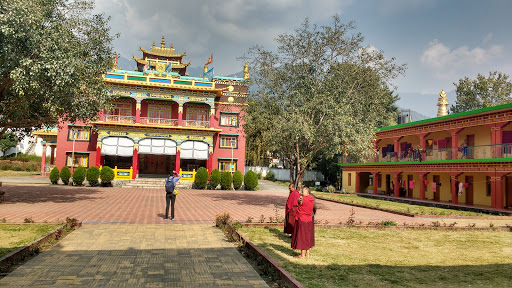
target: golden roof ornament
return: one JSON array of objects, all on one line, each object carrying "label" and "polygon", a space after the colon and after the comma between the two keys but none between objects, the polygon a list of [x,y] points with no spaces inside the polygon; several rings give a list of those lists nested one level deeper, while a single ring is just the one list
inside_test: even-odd
[{"label": "golden roof ornament", "polygon": [[164,36],[162,36],[161,47],[164,48],[165,48],[165,41]]},{"label": "golden roof ornament", "polygon": [[153,43],[152,47],[155,47],[155,41],[153,41]]},{"label": "golden roof ornament", "polygon": [[249,79],[250,75],[249,74],[249,69],[248,62],[245,62],[243,73],[243,79]]},{"label": "golden roof ornament", "polygon": [[208,66],[206,63],[204,66],[203,79],[207,79],[207,78],[206,74],[208,70]]},{"label": "golden roof ornament", "polygon": [[440,94],[440,98],[438,100],[437,106],[439,106],[438,110],[437,117],[445,116],[448,115],[448,111],[447,108],[448,104],[449,104],[447,100],[445,91],[443,89]]}]

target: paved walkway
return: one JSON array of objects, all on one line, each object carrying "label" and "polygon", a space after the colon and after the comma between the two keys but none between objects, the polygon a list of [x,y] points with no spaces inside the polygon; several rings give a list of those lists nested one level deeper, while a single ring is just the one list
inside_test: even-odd
[{"label": "paved walkway", "polygon": [[268,287],[255,270],[231,244],[223,240],[222,232],[216,227],[201,225],[115,224],[104,225],[86,225],[70,234],[55,246],[31,260],[0,280],[0,287],[67,287],[71,286],[86,287]]}]

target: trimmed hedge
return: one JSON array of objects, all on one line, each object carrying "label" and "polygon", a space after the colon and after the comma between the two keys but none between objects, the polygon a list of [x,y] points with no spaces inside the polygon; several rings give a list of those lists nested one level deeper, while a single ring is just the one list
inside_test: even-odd
[{"label": "trimmed hedge", "polygon": [[100,183],[99,182],[98,180],[100,175],[100,171],[98,167],[94,166],[93,166],[88,169],[87,170],[86,174],[86,178],[89,183],[90,186],[96,186]]},{"label": "trimmed hedge", "polygon": [[241,187],[243,183],[243,177],[242,173],[238,170],[234,172],[233,179],[233,186],[235,190],[239,190]]},{"label": "trimmed hedge", "polygon": [[86,174],[86,170],[85,167],[81,166],[78,166],[76,170],[74,172],[72,176],[73,184],[76,186],[82,186],[83,183],[85,179]]},{"label": "trimmed hedge", "polygon": [[64,166],[61,170],[60,175],[60,177],[64,185],[68,185],[71,177],[71,172],[68,166]]},{"label": "trimmed hedge", "polygon": [[255,190],[258,185],[258,175],[254,172],[250,170],[245,174],[244,180],[244,184],[245,190]]},{"label": "trimmed hedge", "polygon": [[272,170],[269,169],[267,173],[265,178],[267,179],[265,180],[274,181],[276,180],[275,175]]},{"label": "trimmed hedge", "polygon": [[207,185],[208,181],[208,172],[206,168],[202,167],[200,167],[197,171],[195,177],[194,183],[196,188],[199,189],[205,189]]},{"label": "trimmed hedge", "polygon": [[222,172],[221,175],[221,189],[224,190],[231,190],[232,186],[233,179],[231,175],[231,172]]},{"label": "trimmed hedge", "polygon": [[51,170],[49,177],[50,180],[53,185],[58,184],[58,183],[60,176],[59,168],[55,167]]},{"label": "trimmed hedge", "polygon": [[219,170],[217,169],[213,169],[210,176],[210,181],[211,189],[214,190],[215,190],[220,183],[221,181],[221,174]]},{"label": "trimmed hedge", "polygon": [[113,169],[108,166],[103,166],[100,172],[100,177],[102,186],[110,186],[115,177]]}]

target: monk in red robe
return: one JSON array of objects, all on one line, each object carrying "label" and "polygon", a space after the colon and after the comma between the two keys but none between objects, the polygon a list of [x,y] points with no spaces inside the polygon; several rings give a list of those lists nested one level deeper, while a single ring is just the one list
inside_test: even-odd
[{"label": "monk in red robe", "polygon": [[292,235],[291,248],[301,250],[301,254],[295,257],[300,258],[309,258],[309,252],[310,248],[314,245],[314,235],[313,210],[315,199],[310,195],[310,191],[308,187],[304,187],[302,190],[302,195],[298,201],[298,207],[297,212],[295,218],[296,220],[294,232]]},{"label": "monk in red robe", "polygon": [[284,233],[289,234],[293,234],[295,223],[295,217],[298,206],[298,200],[300,196],[299,192],[295,189],[295,185],[290,183],[289,187],[289,191],[290,191],[288,199],[286,203],[285,213],[284,232]]}]

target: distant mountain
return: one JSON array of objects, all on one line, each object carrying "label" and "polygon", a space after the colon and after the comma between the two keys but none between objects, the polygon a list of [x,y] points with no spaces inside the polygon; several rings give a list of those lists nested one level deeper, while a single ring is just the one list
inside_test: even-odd
[{"label": "distant mountain", "polygon": [[[411,122],[423,120],[428,119],[433,117],[429,117],[411,109],[397,106],[400,112],[401,111],[408,112],[410,111],[411,118]],[[403,113],[405,118],[407,118],[407,113]]]},{"label": "distant mountain", "polygon": [[132,59],[128,59],[122,56],[118,57],[118,65],[119,69],[124,70],[131,71],[135,70],[136,64],[136,62]]}]

